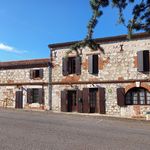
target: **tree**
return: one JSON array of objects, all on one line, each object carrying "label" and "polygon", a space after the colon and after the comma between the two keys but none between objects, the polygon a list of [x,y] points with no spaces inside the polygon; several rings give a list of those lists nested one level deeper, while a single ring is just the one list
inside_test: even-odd
[{"label": "tree", "polygon": [[[94,30],[98,22],[98,18],[102,16],[103,14],[102,8],[108,7],[112,6],[113,10],[115,8],[117,8],[119,12],[118,22],[123,25],[128,29],[128,37],[126,38],[131,39],[132,37],[132,35],[134,30],[136,31],[143,30],[147,32],[150,32],[150,0],[141,0],[138,4],[134,1],[136,0],[90,0],[90,4],[92,11],[92,16],[88,23],[87,28],[88,31],[86,36],[84,40],[73,45],[72,46],[70,51],[67,52],[69,53],[73,50],[77,51],[76,52],[81,48],[87,46],[93,50],[101,49],[99,43],[98,45],[95,41],[94,43],[93,36]],[[126,19],[124,16],[124,11],[128,5],[133,5],[132,16],[132,17],[130,20],[126,21]]]}]

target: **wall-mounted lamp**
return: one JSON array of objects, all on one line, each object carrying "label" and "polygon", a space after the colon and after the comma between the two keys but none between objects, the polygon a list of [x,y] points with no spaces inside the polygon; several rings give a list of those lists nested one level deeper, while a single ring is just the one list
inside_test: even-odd
[{"label": "wall-mounted lamp", "polygon": [[140,87],[141,83],[139,82],[135,82],[136,87]]}]

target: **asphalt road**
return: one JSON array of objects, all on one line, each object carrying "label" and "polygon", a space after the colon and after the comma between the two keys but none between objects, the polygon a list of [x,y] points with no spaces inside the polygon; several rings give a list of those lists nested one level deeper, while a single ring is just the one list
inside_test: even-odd
[{"label": "asphalt road", "polygon": [[37,112],[30,112],[14,110],[6,110],[0,109],[0,150],[150,150],[150,123],[145,123],[140,121],[136,121],[120,120],[97,117],[92,117],[72,115],[57,114],[53,113]]}]

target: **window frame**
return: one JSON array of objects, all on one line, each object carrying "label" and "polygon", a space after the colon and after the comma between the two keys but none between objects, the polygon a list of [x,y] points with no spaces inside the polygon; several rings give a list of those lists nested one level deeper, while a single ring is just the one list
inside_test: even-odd
[{"label": "window frame", "polygon": [[88,70],[89,74],[94,75],[98,75],[99,73],[99,55],[97,54],[91,54],[93,55],[89,55],[88,58]]},{"label": "window frame", "polygon": [[[145,105],[150,105],[150,100],[149,100],[147,100],[147,97],[150,97],[150,96],[147,96],[149,92],[150,95],[150,93],[147,89],[143,88],[138,88],[136,87],[131,89],[125,94],[125,104],[128,105]],[[144,97],[144,101],[143,102],[145,103],[142,104],[141,101],[141,97],[140,92],[141,93],[144,92],[144,95],[142,97]],[[134,98],[133,94],[134,92],[137,96],[136,95],[137,99],[137,103],[138,104],[134,103],[134,101],[133,96]],[[128,94],[129,95],[129,99],[128,100],[127,98]],[[127,100],[131,101],[130,102],[129,104],[127,101]],[[149,104],[148,103],[148,101],[149,101]]]},{"label": "window frame", "polygon": [[76,66],[77,68],[76,63],[76,57],[68,57],[68,74],[76,74]]},{"label": "window frame", "polygon": [[63,76],[72,75],[76,74],[77,75],[81,75],[81,60],[82,62],[81,56],[74,56],[70,57],[63,57],[62,60],[62,72]]},{"label": "window frame", "polygon": [[[43,79],[43,75],[44,71],[43,69],[34,69],[30,70],[30,79],[36,79],[34,80],[40,79],[38,80]],[[37,72],[38,72],[39,73],[37,73]],[[38,77],[37,75],[38,74]]]},{"label": "window frame", "polygon": [[[44,89],[42,88],[28,88],[27,91],[27,103],[30,104],[35,103],[44,104]],[[35,97],[35,91],[37,92],[36,95],[37,94]]]}]

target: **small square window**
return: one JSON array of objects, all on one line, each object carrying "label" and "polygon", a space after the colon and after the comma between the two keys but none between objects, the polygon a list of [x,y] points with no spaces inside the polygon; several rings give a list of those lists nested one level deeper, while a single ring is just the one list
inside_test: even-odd
[{"label": "small square window", "polygon": [[43,77],[43,69],[36,69],[34,70],[30,70],[30,78],[33,79],[42,79]]}]

